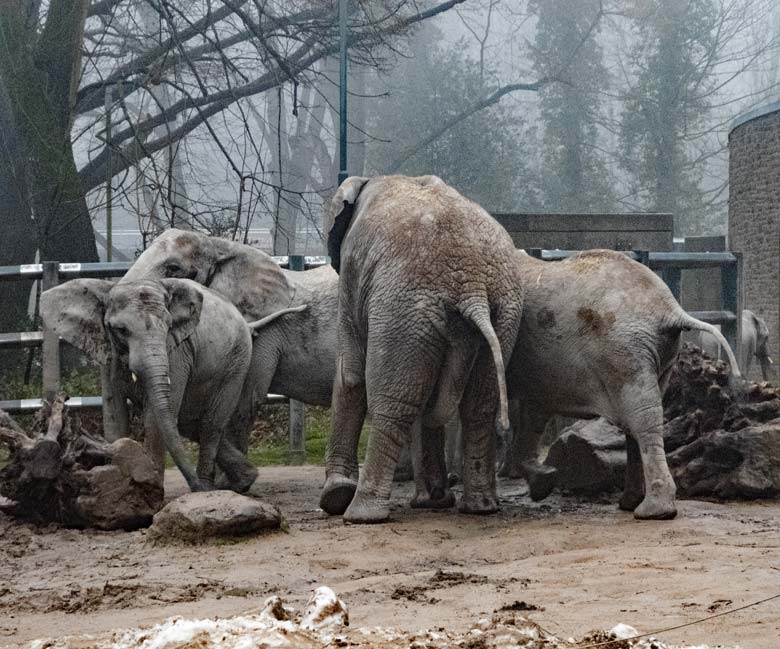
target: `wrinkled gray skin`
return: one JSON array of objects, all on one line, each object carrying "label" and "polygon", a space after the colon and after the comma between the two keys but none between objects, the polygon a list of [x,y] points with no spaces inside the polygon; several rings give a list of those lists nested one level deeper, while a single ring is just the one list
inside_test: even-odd
[{"label": "wrinkled gray skin", "polygon": [[[97,362],[105,365],[110,358],[120,359],[138,379],[144,394],[145,444],[160,473],[164,470],[165,450],[169,452],[193,491],[213,488],[216,459],[225,427],[237,404],[249,366],[252,341],[249,327],[235,307],[221,296],[189,280],[173,279],[116,284],[104,280],[80,279],[68,282],[42,293],[41,312],[46,324],[73,345],[85,351]],[[190,466],[178,430],[200,444],[197,472]],[[230,471],[230,462],[223,454],[219,465]]]},{"label": "wrinkled gray skin", "polygon": [[[309,305],[304,312],[285,316],[258,331],[254,340],[251,364],[244,391],[227,433],[234,446],[246,453],[249,433],[256,414],[256,397],[262,398],[269,392],[282,394],[311,405],[330,405],[335,368],[336,349],[335,316],[337,308],[338,276],[330,266],[301,272],[282,270],[270,256],[249,246],[190,231],[171,229],[162,233],[138,259],[119,283],[131,282],[147,278],[186,277],[218,291],[234,304],[247,321],[256,321],[282,308]],[[240,491],[248,489],[256,476],[256,470],[248,465],[243,477],[233,487]]]},{"label": "wrinkled gray skin", "polygon": [[[748,379],[754,357],[758,359],[764,381],[769,381],[770,367],[773,363],[768,351],[769,335],[769,329],[764,319],[756,315],[751,310],[742,309],[741,343],[739,354],[739,366],[743,375]],[[706,332],[701,332],[699,336],[700,345],[704,351],[714,358],[720,358],[720,347],[716,339]]]},{"label": "wrinkled gray skin", "polygon": [[[427,506],[448,506],[455,501],[447,485],[443,428],[459,408],[463,427],[464,462],[462,512],[489,513],[497,510],[494,463],[494,426],[499,402],[502,424],[507,425],[504,366],[516,339],[522,310],[521,279],[514,258],[514,245],[505,230],[484,211],[434,176],[351,178],[341,184],[328,211],[331,224],[346,202],[354,205],[354,218],[342,241],[338,321],[338,357],[332,407],[333,427],[327,459],[326,480],[320,503],[324,510],[334,514],[345,509],[344,518],[352,522],[376,522],[387,520],[393,471],[415,421],[419,421],[425,493],[416,496]],[[365,463],[357,481],[357,434],[368,411],[372,427]]]},{"label": "wrinkled gray skin", "polygon": [[579,418],[603,417],[627,431],[628,460],[625,489],[619,505],[641,519],[666,519],[676,516],[675,487],[667,466],[662,433],[663,420],[662,397],[679,352],[682,330],[706,331],[716,337],[731,360],[733,377],[740,377],[736,361],[723,336],[713,326],[690,317],[682,310],[663,281],[646,267],[619,253],[605,250],[584,251],[562,262],[542,262],[518,250],[517,255],[525,298],[522,325],[507,372],[510,396],[510,417],[515,434],[501,474],[530,479],[532,496],[543,499],[555,485],[551,468],[538,465],[537,448],[546,423],[553,414]]}]

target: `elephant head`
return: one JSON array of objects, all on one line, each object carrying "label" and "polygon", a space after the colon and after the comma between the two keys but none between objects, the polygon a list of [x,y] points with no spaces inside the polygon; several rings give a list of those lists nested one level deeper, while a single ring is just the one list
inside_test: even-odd
[{"label": "elephant head", "polygon": [[185,278],[219,291],[231,301],[248,320],[256,320],[289,305],[293,291],[284,273],[269,255],[249,246],[192,231],[169,229],[163,233],[143,252],[121,280],[120,284],[148,279]]},{"label": "elephant head", "polygon": [[80,349],[98,363],[106,363],[111,358],[125,358],[133,379],[139,377],[144,392],[146,407],[150,408],[167,449],[194,491],[201,487],[188,459],[180,438],[170,400],[169,353],[195,332],[199,322],[203,300],[203,294],[194,283],[175,279],[116,284],[104,280],[79,279],[70,281],[44,292],[41,297],[41,313],[45,323],[64,339]]}]

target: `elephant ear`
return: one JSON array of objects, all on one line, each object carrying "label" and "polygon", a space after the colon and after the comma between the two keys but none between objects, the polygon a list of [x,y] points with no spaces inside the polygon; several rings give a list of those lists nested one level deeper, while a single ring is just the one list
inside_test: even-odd
[{"label": "elephant ear", "polygon": [[41,315],[45,326],[53,330],[62,338],[85,353],[90,359],[102,365],[106,365],[110,362],[111,350],[109,339],[104,326],[104,317],[109,292],[115,283],[107,280],[91,279],[74,279],[41,293],[40,307]]},{"label": "elephant ear", "polygon": [[332,200],[328,214],[329,220],[332,224],[328,234],[327,246],[332,266],[336,272],[340,272],[341,258],[341,247],[345,236],[353,218],[358,197],[369,179],[355,176],[348,178],[342,182]]},{"label": "elephant ear", "polygon": [[193,334],[199,323],[203,304],[203,293],[196,283],[188,280],[168,279],[162,281],[167,293],[166,304],[172,320],[169,334],[176,347]]}]

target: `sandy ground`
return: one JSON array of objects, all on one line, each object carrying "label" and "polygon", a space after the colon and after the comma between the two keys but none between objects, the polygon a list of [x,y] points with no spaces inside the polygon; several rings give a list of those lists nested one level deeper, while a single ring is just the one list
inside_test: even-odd
[{"label": "sandy ground", "polygon": [[[597,503],[557,495],[538,505],[528,500],[524,481],[500,481],[501,513],[487,517],[410,510],[411,484],[396,485],[393,521],[379,526],[352,526],[327,516],[315,506],[324,474],[321,467],[275,467],[260,470],[269,499],[284,511],[290,530],[234,543],[175,547],[150,545],[144,532],[100,532],[24,526],[0,516],[0,646],[13,646],[37,638],[154,624],[169,616],[227,616],[260,606],[266,597],[276,593],[300,608],[316,584],[330,585],[350,607],[351,626],[392,626],[409,630],[441,627],[460,631],[504,606],[531,610],[527,615],[555,635],[580,637],[590,630],[626,623],[644,632],[691,621],[780,593],[780,502],[729,504],[681,501],[677,520],[666,522],[639,522],[615,507],[616,496]],[[780,645],[780,599],[766,604],[659,636],[668,642],[735,645],[748,649],[769,649]],[[170,470],[166,478],[169,495],[181,494],[185,487],[178,474]]]}]

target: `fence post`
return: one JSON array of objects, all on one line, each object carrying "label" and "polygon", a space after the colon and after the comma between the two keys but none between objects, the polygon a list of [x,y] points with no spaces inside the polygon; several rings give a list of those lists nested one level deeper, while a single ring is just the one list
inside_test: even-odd
[{"label": "fence post", "polygon": [[[42,347],[42,370],[43,398],[51,402],[60,388],[60,363],[59,336],[53,331],[44,327]],[[41,290],[44,291],[59,285],[59,262],[43,262],[42,266],[43,270]]]},{"label": "fence post", "polygon": [[633,251],[636,256],[636,260],[643,265],[649,267],[650,264],[649,259],[650,252],[646,250],[635,250]]},{"label": "fence post", "polygon": [[[304,407],[304,403],[290,399],[289,404],[289,449],[288,460],[289,464],[296,465],[304,464],[306,460],[304,425],[305,414]],[[301,255],[289,255],[289,270],[302,271],[304,270],[305,257]]]},{"label": "fence post", "polygon": [[678,303],[681,301],[681,288],[682,270],[678,267],[667,267],[662,270],[662,278],[669,288],[674,297]]},{"label": "fence post", "polygon": [[722,325],[722,333],[740,360],[740,348],[741,312],[739,296],[740,292],[740,282],[742,274],[742,253],[733,253],[737,261],[723,265],[721,272],[721,290],[722,310],[734,313],[736,318],[734,322],[727,322]]}]

